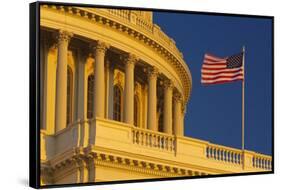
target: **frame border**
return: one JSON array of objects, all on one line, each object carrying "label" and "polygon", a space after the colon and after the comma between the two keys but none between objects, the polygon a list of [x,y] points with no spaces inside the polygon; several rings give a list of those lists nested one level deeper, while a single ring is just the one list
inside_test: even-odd
[{"label": "frame border", "polygon": [[29,3],[29,45],[29,58],[30,62],[29,69],[30,74],[29,75],[29,185],[34,188],[40,188],[40,116],[39,112],[40,108],[40,64],[39,44],[40,40],[39,41],[40,21],[39,10],[40,2]]},{"label": "frame border", "polygon": [[[161,9],[155,8],[128,7],[126,6],[102,5],[79,3],[49,2],[51,1],[38,1],[29,4],[29,49],[30,63],[29,68],[30,72],[29,79],[29,148],[29,186],[37,189],[42,188],[72,187],[96,185],[106,185],[128,183],[150,182],[159,181],[164,181],[188,179],[214,178],[221,177],[225,177],[246,176],[250,175],[275,174],[274,144],[274,16],[241,14],[212,12],[207,12],[184,10]],[[97,8],[111,8],[135,10],[154,11],[162,12],[185,13],[197,15],[225,16],[232,17],[270,19],[272,27],[271,26],[272,34],[271,32],[272,48],[272,58],[271,62],[272,66],[272,77],[271,79],[272,97],[271,101],[272,105],[272,145],[271,143],[272,151],[272,171],[258,172],[237,173],[229,174],[221,174],[206,176],[189,176],[165,178],[149,179],[125,180],[116,181],[98,182],[76,183],[53,185],[40,185],[40,113],[40,60],[40,56],[39,52],[40,44],[40,5],[54,5],[73,6]]]}]

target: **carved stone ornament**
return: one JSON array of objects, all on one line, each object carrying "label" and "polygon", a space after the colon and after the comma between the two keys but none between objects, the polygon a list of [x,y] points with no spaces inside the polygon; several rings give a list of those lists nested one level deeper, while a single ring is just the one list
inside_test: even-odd
[{"label": "carved stone ornament", "polygon": [[125,58],[125,64],[131,65],[135,65],[135,64],[139,59],[136,55],[129,53]]},{"label": "carved stone ornament", "polygon": [[173,87],[173,82],[171,80],[167,79],[165,81],[164,79],[163,87],[164,85],[164,89],[172,89]]},{"label": "carved stone ornament", "polygon": [[95,47],[93,47],[96,53],[99,53],[97,52],[101,53],[105,53],[108,48],[110,47],[109,44],[106,43],[101,41],[98,41]]},{"label": "carved stone ornament", "polygon": [[58,35],[57,33],[57,37],[58,43],[65,42],[69,43],[69,42],[71,38],[72,36],[73,38],[73,33],[72,33],[68,31],[63,30],[59,30]]},{"label": "carved stone ornament", "polygon": [[182,96],[179,92],[175,92],[173,97],[175,102],[177,102],[182,103],[183,99],[182,100]]},{"label": "carved stone ornament", "polygon": [[151,67],[153,68],[149,68],[148,71],[148,77],[151,78],[157,77],[159,73],[158,69],[155,67]]}]

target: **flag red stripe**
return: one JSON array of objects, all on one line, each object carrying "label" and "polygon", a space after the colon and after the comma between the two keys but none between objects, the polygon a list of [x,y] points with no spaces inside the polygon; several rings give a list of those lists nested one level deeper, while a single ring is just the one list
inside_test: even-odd
[{"label": "flag red stripe", "polygon": [[204,60],[210,62],[226,62],[226,59],[211,59],[207,57],[205,57]]},{"label": "flag red stripe", "polygon": [[206,71],[211,70],[223,71],[226,70],[232,70],[230,69],[226,69],[225,67],[223,68],[208,68],[210,67],[207,68],[203,66],[202,65],[202,70],[208,70]]},{"label": "flag red stripe", "polygon": [[210,82],[212,83],[208,82],[210,83],[206,82],[200,82],[205,85],[212,84],[220,84],[230,82],[238,81],[242,80],[243,82],[243,78],[238,78],[240,79],[228,80],[223,80],[215,82]]},{"label": "flag red stripe", "polygon": [[210,66],[204,65],[203,64],[202,69],[210,70],[208,69],[226,69],[226,66],[224,65],[214,66],[208,65]]},{"label": "flag red stripe", "polygon": [[232,78],[233,79],[223,78],[211,80],[205,80],[201,79],[201,83],[213,84],[214,83],[222,81],[232,81],[239,80],[237,79],[243,80],[243,77],[242,76],[238,76],[240,77]]},{"label": "flag red stripe", "polygon": [[234,73],[242,71],[242,68],[237,68],[239,69],[228,69],[216,71],[215,70],[209,71],[211,70],[202,69],[201,72],[203,74],[213,74],[214,75],[224,73]]},{"label": "flag red stripe", "polygon": [[226,61],[216,62],[204,60],[203,66],[204,65],[226,65]]},{"label": "flag red stripe", "polygon": [[214,61],[223,61],[227,59],[223,58],[222,58],[214,56],[209,54],[205,54],[204,59],[208,59]]},{"label": "flag red stripe", "polygon": [[227,60],[212,59],[205,57],[204,56],[204,61],[213,62],[222,62]]},{"label": "flag red stripe", "polygon": [[205,80],[214,80],[222,78],[232,79],[240,76],[242,77],[243,75],[243,73],[238,73],[240,74],[236,74],[231,76],[224,76],[226,75],[220,76],[216,76],[210,77],[202,76],[202,79]]},{"label": "flag red stripe", "polygon": [[223,77],[224,76],[234,76],[239,74],[243,74],[242,70],[241,72],[230,73],[226,73],[214,74],[202,74],[202,77],[206,77],[209,78],[221,76]]},{"label": "flag red stripe", "polygon": [[201,79],[201,81],[205,81],[214,82],[221,80],[233,80],[237,78],[243,78],[243,76],[237,76],[235,77],[230,77],[232,78],[225,77],[221,77],[217,79],[206,79],[208,80]]}]

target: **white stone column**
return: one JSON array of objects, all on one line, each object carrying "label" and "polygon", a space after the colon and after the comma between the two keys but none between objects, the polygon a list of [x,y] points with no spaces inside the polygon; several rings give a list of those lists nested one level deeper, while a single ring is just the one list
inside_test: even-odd
[{"label": "white stone column", "polygon": [[108,119],[114,120],[113,119],[113,101],[114,85],[114,65],[110,63],[108,63]]},{"label": "white stone column", "polygon": [[173,122],[174,134],[178,136],[183,136],[183,121],[182,104],[182,99],[180,94],[178,93],[177,92],[174,96],[174,105],[173,110],[174,108],[173,115]]},{"label": "white stone column", "polygon": [[148,103],[147,122],[147,126],[149,130],[157,131],[157,92],[157,78],[158,72],[156,68],[155,67],[151,69],[149,69],[148,74]]},{"label": "white stone column", "polygon": [[143,107],[142,112],[143,118],[142,116],[143,120],[142,123],[143,123],[142,127],[145,129],[147,129],[147,121],[148,105],[148,85],[146,84],[144,84],[143,89],[144,96],[143,97]]},{"label": "white stone column", "polygon": [[58,51],[56,81],[56,101],[55,106],[56,104],[55,115],[55,122],[56,132],[60,131],[66,127],[67,106],[67,60],[68,46],[70,39],[72,36],[72,34],[66,31],[60,30],[57,37],[58,43]]},{"label": "white stone column", "polygon": [[105,116],[103,117],[108,118],[108,112],[109,110],[108,111],[109,105],[108,107],[109,95],[109,64],[110,66],[109,61],[107,58],[105,61]]},{"label": "white stone column", "polygon": [[184,135],[184,126],[185,128],[184,120],[186,112],[186,108],[184,104],[183,103],[182,101],[181,106],[181,114],[180,129],[180,133],[183,137]]},{"label": "white stone column", "polygon": [[164,132],[168,134],[172,134],[172,104],[173,90],[173,86],[171,81],[170,80],[166,80],[165,82],[164,80],[164,109],[163,122]]},{"label": "white stone column", "polygon": [[124,98],[125,96],[124,107],[124,122],[130,124],[130,125],[134,125],[134,70],[135,64],[137,60],[136,56],[132,54],[129,54],[127,58],[125,60],[125,93]]},{"label": "white stone column", "polygon": [[105,43],[100,41],[98,41],[95,48],[94,47],[95,53],[94,52],[95,58],[95,66],[94,73],[95,77],[94,84],[94,104],[93,117],[95,118],[97,117],[104,118],[105,114],[105,77],[104,69],[105,65],[104,63],[105,53],[108,47],[109,46]]},{"label": "white stone column", "polygon": [[78,84],[77,107],[77,119],[81,119],[82,120],[87,118],[86,113],[87,115],[86,107],[87,103],[86,99],[87,95],[86,97],[87,90],[86,92],[85,86],[87,81],[87,79],[85,79],[85,66],[87,59],[86,55],[84,55],[82,51],[79,51],[78,54]]}]

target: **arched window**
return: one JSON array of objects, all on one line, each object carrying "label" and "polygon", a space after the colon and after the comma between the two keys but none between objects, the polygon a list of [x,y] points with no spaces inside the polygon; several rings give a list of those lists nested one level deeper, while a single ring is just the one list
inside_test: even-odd
[{"label": "arched window", "polygon": [[121,88],[119,86],[115,85],[114,88],[114,98],[113,113],[113,119],[117,121],[121,121]]},{"label": "arched window", "polygon": [[88,76],[88,80],[87,84],[88,82],[87,98],[87,118],[92,118],[93,116],[93,112],[94,96],[94,75],[92,74]]},{"label": "arched window", "polygon": [[72,107],[73,91],[73,74],[72,70],[68,65],[67,70],[67,125],[72,122]]},{"label": "arched window", "polygon": [[138,127],[139,127],[139,109],[140,111],[139,103],[139,99],[137,95],[135,95],[134,98],[134,125]]}]

